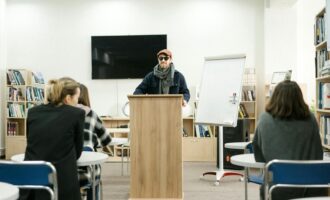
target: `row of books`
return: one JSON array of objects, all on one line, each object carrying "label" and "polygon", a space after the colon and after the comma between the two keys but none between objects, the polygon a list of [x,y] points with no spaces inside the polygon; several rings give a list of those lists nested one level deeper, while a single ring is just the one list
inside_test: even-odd
[{"label": "row of books", "polygon": [[11,101],[26,101],[24,100],[31,101],[43,101],[44,97],[44,89],[42,88],[28,86],[27,88],[26,86],[25,96],[23,91],[24,89],[25,88],[15,87],[8,87],[8,100]]},{"label": "row of books", "polygon": [[246,108],[244,104],[240,104],[239,107],[239,117],[242,118],[248,118],[249,116],[249,115]]},{"label": "row of books", "polygon": [[23,69],[22,71],[13,69],[9,69],[8,71],[7,69],[7,84],[10,85],[25,85],[25,81],[22,74],[23,73]]},{"label": "row of books", "polygon": [[26,90],[26,95],[27,101],[43,101],[44,97],[44,90],[43,88],[31,87],[27,87]]},{"label": "row of books", "polygon": [[195,125],[195,137],[214,137],[214,133],[211,126],[207,125]]},{"label": "row of books", "polygon": [[255,91],[253,90],[242,90],[241,100],[244,101],[255,101],[256,97],[255,96]]},{"label": "row of books", "polygon": [[316,45],[321,43],[326,40],[325,39],[327,34],[326,25],[326,14],[325,12],[324,16],[320,16],[316,18],[316,21],[314,27],[314,44]]},{"label": "row of books", "polygon": [[10,87],[8,87],[8,100],[11,101],[24,101],[25,99],[25,97],[23,95],[22,88]]},{"label": "row of books", "polygon": [[330,83],[326,83],[320,82],[318,90],[319,90],[318,103],[318,108],[321,109],[330,109]]},{"label": "row of books", "polygon": [[14,122],[10,121],[8,122],[7,123],[7,135],[10,136],[15,136],[19,135],[19,126],[18,122]]},{"label": "row of books", "polygon": [[32,72],[32,78],[33,76],[32,82],[34,83],[41,84],[45,84],[45,82],[43,76],[41,72]]},{"label": "row of books", "polygon": [[7,106],[7,112],[9,117],[16,117],[21,118],[25,117],[25,109],[24,104],[12,103],[8,103]]},{"label": "row of books", "polygon": [[316,51],[315,60],[315,66],[316,74],[316,78],[319,77],[323,76],[328,75],[330,74],[330,63],[327,62],[327,61],[329,58],[329,54],[326,48]]},{"label": "row of books", "polygon": [[328,116],[322,115],[320,118],[320,133],[323,138],[323,143],[327,145],[330,145],[330,116]]}]

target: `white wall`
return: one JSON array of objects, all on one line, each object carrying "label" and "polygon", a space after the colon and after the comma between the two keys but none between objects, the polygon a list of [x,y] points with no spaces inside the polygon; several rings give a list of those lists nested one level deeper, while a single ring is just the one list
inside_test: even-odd
[{"label": "white wall", "polygon": [[28,0],[9,0],[7,4],[7,19],[8,24],[7,39],[7,67],[27,68],[43,72],[46,78],[57,78],[63,76],[70,76],[87,85],[90,91],[92,106],[100,115],[122,115],[120,109],[127,99],[126,95],[132,93],[137,85],[142,80],[91,80],[91,74],[90,35],[122,35],[145,34],[167,34],[168,42],[168,48],[172,50],[175,64],[178,70],[184,74],[191,89],[199,83],[203,64],[203,57],[208,56],[242,53],[247,53],[247,66],[263,70],[263,0],[170,0],[166,1],[154,0],[142,0],[138,1],[128,0]]},{"label": "white wall", "polygon": [[[2,86],[5,85],[5,79],[6,81],[5,73],[6,53],[6,48],[5,25],[6,2],[5,0],[4,0],[0,0],[0,74],[0,83]],[[0,87],[0,97],[2,100],[0,106],[1,104],[0,113],[1,111],[0,117],[0,121],[3,122],[4,120],[3,121],[5,114],[5,102],[3,99],[5,98],[4,91],[4,87]],[[5,136],[4,134],[0,134],[0,147],[3,147],[5,142]],[[4,124],[5,123],[1,123],[0,126],[0,132],[3,133],[5,129]],[[1,150],[0,154],[1,156],[3,152]]]},{"label": "white wall", "polygon": [[299,79],[306,83],[307,87],[307,98],[309,103],[311,104],[313,99],[315,101],[316,92],[315,89],[316,88],[315,83],[315,61],[314,32],[314,28],[315,18],[316,14],[320,12],[325,5],[325,0],[299,0],[297,3],[297,63],[299,71]]},{"label": "white wall", "polygon": [[296,79],[297,75],[297,71],[296,54],[297,50],[296,31],[296,10],[295,6],[284,4],[275,4],[273,0],[270,4],[270,6],[265,9],[265,76],[265,82],[270,84],[272,73],[278,71],[284,71],[291,70],[293,71],[292,78]]},{"label": "white wall", "polygon": [[265,10],[265,82],[270,83],[272,72],[293,69],[293,75],[292,79],[300,83],[306,84],[306,97],[307,103],[311,105],[316,96],[315,87],[315,61],[314,32],[313,28],[315,21],[315,16],[325,5],[325,0],[291,0],[287,1],[283,0],[270,0],[270,5]]}]

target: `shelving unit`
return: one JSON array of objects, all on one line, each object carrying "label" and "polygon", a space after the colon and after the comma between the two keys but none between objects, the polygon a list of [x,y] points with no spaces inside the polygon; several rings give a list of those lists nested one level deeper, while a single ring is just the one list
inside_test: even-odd
[{"label": "shelving unit", "polygon": [[243,81],[241,105],[246,109],[247,117],[243,117],[249,120],[249,126],[250,130],[249,131],[250,135],[253,135],[255,131],[257,120],[257,101],[256,96],[257,98],[256,87],[256,75],[255,68],[245,68],[244,70]]},{"label": "shelving unit", "polygon": [[[101,119],[105,128],[110,132],[112,138],[124,138],[128,140],[129,135],[128,131],[129,119],[128,117],[102,117]],[[112,160],[116,161],[120,161],[121,159],[122,148],[118,145],[114,145],[109,147],[112,152]],[[129,148],[125,148],[123,151],[125,157],[127,155],[128,149]]]},{"label": "shelving unit", "polygon": [[326,9],[324,8],[316,15],[315,20],[314,31],[315,59],[316,93],[316,117],[319,123],[320,129],[320,133],[322,144],[325,148],[330,149],[330,100],[327,96],[329,95],[330,90],[330,70],[326,62],[329,62],[329,52],[327,49],[327,44],[325,32],[326,21],[325,23]]},{"label": "shelving unit", "polygon": [[15,154],[24,153],[26,146],[26,114],[28,109],[43,102],[44,98],[44,81],[42,75],[39,73],[35,73],[26,69],[7,69],[6,72],[7,76],[6,93],[6,127],[5,131],[6,135],[6,159],[10,159],[11,156]]}]

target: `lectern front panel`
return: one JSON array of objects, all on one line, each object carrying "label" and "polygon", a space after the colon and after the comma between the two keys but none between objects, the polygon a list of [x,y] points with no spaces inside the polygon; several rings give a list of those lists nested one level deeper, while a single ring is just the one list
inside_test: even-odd
[{"label": "lectern front panel", "polygon": [[147,96],[130,96],[130,121],[131,143],[131,180],[130,195],[131,199],[140,198],[182,198],[182,132],[183,128],[181,110],[182,99],[181,95],[169,96]]}]

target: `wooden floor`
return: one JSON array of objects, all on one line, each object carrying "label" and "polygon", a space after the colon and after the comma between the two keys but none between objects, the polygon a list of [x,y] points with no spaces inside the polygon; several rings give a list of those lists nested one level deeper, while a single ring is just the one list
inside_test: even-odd
[{"label": "wooden floor", "polygon": [[[239,177],[235,176],[226,177],[222,179],[219,186],[214,186],[214,176],[206,177],[206,180],[201,180],[200,177],[203,172],[215,170],[215,163],[207,162],[185,162],[183,172],[183,183],[184,199],[187,200],[244,200],[244,182],[239,181]],[[129,184],[130,178],[127,173],[126,163],[124,167],[125,176],[121,176],[121,162],[108,162],[103,164],[102,165],[103,198],[104,200],[125,200],[129,198]],[[248,185],[249,200],[259,200],[259,186],[250,182]]]}]

